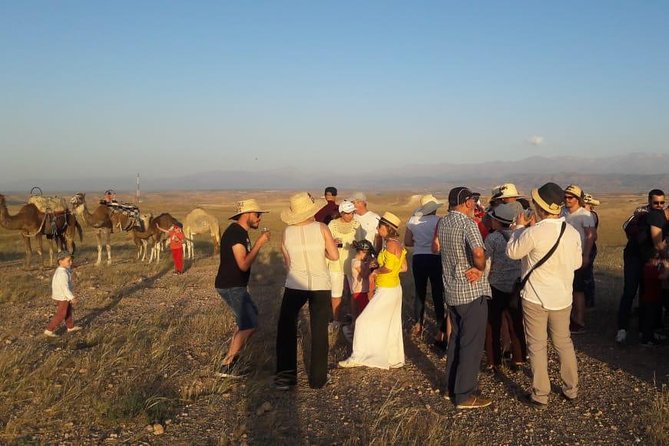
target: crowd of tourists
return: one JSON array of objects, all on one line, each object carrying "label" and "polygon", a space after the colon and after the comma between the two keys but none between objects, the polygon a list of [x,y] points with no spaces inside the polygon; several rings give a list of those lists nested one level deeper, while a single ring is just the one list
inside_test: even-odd
[{"label": "crowd of tourists", "polygon": [[[534,408],[547,407],[550,391],[548,337],[558,355],[562,397],[570,401],[578,397],[579,376],[572,336],[586,331],[586,308],[596,305],[593,266],[597,255],[598,201],[575,184],[563,188],[554,183],[546,183],[524,198],[512,182],[495,187],[485,208],[480,195],[465,187],[452,188],[445,203],[430,194],[424,196],[406,224],[392,212],[376,213],[368,209],[366,195],[359,191],[337,204],[337,188],[325,188],[325,206],[305,191],[294,195],[280,216],[285,225],[280,244],[287,273],[277,327],[275,389],[288,390],[297,385],[297,346],[298,318],[304,305],[309,303],[310,353],[306,372],[310,387],[321,388],[329,382],[328,363],[329,347],[328,334],[341,332],[352,344],[348,358],[339,358],[339,368],[369,367],[387,369],[402,367],[405,363],[400,275],[411,269],[415,283],[412,322],[407,331],[418,339],[425,339],[427,290],[429,282],[434,313],[433,347],[446,352],[446,396],[459,409],[481,408],[492,404],[479,390],[478,379],[483,351],[486,357],[486,368],[495,374],[504,366],[517,370],[529,361],[533,386],[522,402]],[[649,192],[647,205],[637,208],[623,226],[628,239],[624,252],[624,290],[619,304],[617,343],[627,342],[630,318],[635,297],[639,293],[639,328],[643,347],[662,343],[662,309],[667,303],[669,210],[662,190],[654,189]],[[265,210],[253,199],[239,201],[231,223],[221,236],[220,263],[215,282],[216,290],[235,315],[237,324],[218,376],[237,378],[247,373],[239,355],[258,327],[258,309],[248,290],[251,266],[272,234],[264,228],[252,245],[248,231],[259,228]],[[62,252],[53,279],[53,298],[57,303],[57,311],[44,333],[50,337],[63,321],[69,331],[81,330],[73,321],[73,296],[71,278],[72,255]],[[437,213],[447,205],[443,217]]]}]

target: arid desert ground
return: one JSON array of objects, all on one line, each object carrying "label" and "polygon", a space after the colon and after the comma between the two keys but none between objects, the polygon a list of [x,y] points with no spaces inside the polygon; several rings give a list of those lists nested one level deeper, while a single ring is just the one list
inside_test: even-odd
[{"label": "arid desert ground", "polygon": [[[253,267],[250,289],[261,311],[260,328],[243,357],[253,371],[245,380],[231,380],[215,377],[234,329],[234,320],[212,287],[219,261],[208,236],[197,237],[195,261],[187,261],[185,275],[172,276],[172,261],[166,252],[158,265],[137,262],[135,247],[127,233],[114,233],[112,239],[112,265],[94,266],[97,254],[93,232],[86,225],[75,259],[75,293],[79,298],[74,317],[84,330],[51,340],[41,334],[54,309],[49,293],[53,268],[35,256],[30,267],[23,267],[23,245],[17,233],[0,228],[0,444],[306,444],[379,444],[592,445],[669,444],[669,346],[642,349],[635,334],[625,347],[614,344],[617,305],[622,287],[622,251],[625,241],[620,225],[645,196],[595,194],[600,201],[599,256],[596,263],[597,305],[587,313],[588,332],[575,338],[582,389],[576,403],[565,402],[555,393],[547,410],[536,412],[517,401],[530,384],[530,368],[493,375],[480,373],[480,390],[495,401],[491,407],[476,411],[457,411],[443,396],[445,357],[430,344],[433,323],[422,340],[408,336],[414,290],[410,272],[403,275],[406,367],[394,370],[336,369],[336,363],[347,356],[350,346],[343,337],[332,337],[330,356],[332,382],[322,390],[308,389],[300,360],[300,384],[294,391],[282,392],[271,389],[277,316],[285,274],[279,252],[281,223],[278,212],[287,206],[290,191],[181,192],[145,194],[140,205],[142,212],[169,212],[180,220],[197,205],[217,216],[224,230],[236,199],[253,197],[271,212],[263,217],[263,225],[271,229],[273,238]],[[368,192],[369,208],[379,213],[389,210],[406,220],[417,205],[414,195],[429,191]],[[15,213],[28,196],[8,194],[9,213]],[[552,352],[550,367],[555,390],[559,384],[557,360]],[[86,194],[91,208],[99,192]],[[131,194],[119,194],[120,201],[132,201]],[[443,200],[445,191],[430,191]],[[304,327],[302,340],[310,336]]]}]

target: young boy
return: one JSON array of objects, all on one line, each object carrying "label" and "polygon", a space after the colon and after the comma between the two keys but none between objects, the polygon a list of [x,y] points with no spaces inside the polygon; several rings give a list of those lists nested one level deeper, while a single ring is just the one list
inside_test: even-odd
[{"label": "young boy", "polygon": [[77,302],[72,292],[71,270],[72,262],[72,255],[66,251],[62,251],[57,255],[58,267],[54,274],[52,281],[52,299],[56,301],[57,305],[57,309],[55,314],[49,323],[43,334],[49,337],[58,337],[54,332],[64,319],[68,333],[81,330],[81,326],[75,326],[73,320],[73,305]]}]

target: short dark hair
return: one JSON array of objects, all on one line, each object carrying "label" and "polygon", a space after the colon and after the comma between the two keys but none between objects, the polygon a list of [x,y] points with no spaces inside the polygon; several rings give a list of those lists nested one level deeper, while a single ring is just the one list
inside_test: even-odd
[{"label": "short dark hair", "polygon": [[336,188],[332,186],[329,186],[325,188],[324,194],[330,193],[334,196],[337,196],[337,190]]},{"label": "short dark hair", "polygon": [[648,192],[648,200],[650,200],[652,196],[663,196],[666,194],[660,189],[654,189]]}]

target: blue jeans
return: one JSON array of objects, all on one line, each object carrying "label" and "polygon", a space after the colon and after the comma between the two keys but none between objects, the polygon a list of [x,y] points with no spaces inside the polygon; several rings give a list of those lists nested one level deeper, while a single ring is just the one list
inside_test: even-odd
[{"label": "blue jeans", "polygon": [[234,313],[239,330],[245,330],[257,327],[257,322],[258,310],[249,293],[246,287],[235,287],[233,288],[217,289],[217,291],[221,297],[227,304]]}]

